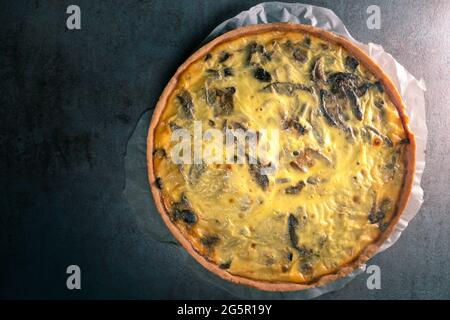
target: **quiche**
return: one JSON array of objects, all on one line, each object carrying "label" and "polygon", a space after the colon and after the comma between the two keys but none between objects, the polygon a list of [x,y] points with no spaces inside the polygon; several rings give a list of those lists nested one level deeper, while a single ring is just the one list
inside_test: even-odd
[{"label": "quiche", "polygon": [[[361,50],[343,37],[314,27],[296,24],[277,23],[244,27],[222,35],[195,52],[177,71],[164,90],[157,104],[150,126],[147,144],[148,175],[156,206],[168,228],[185,249],[203,266],[223,278],[233,282],[271,291],[286,291],[307,289],[344,277],[371,257],[390,234],[404,209],[410,193],[415,162],[415,139],[409,128],[404,105],[396,88],[380,67]],[[248,146],[229,152],[227,137],[236,137],[237,129],[247,134],[243,142],[254,141],[259,148],[266,136],[265,152],[254,155]],[[215,143],[225,145],[204,157],[213,139],[205,139],[206,132],[215,129]],[[182,145],[187,148],[180,150],[180,131],[192,138]],[[179,161],[176,154],[194,159],[188,162]],[[268,140],[270,131],[277,140]]]}]

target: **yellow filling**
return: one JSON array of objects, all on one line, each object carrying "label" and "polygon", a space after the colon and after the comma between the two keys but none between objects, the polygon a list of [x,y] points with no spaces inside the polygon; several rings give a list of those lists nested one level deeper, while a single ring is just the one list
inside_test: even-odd
[{"label": "yellow filling", "polygon": [[[162,195],[172,220],[197,251],[232,274],[260,280],[304,283],[333,272],[356,258],[366,246],[376,240],[394,214],[406,172],[404,159],[406,135],[397,110],[373,75],[362,65],[354,65],[345,49],[309,35],[290,32],[268,32],[231,41],[214,48],[209,55],[192,64],[181,76],[156,129],[154,162],[155,174],[160,180]],[[171,159],[170,151],[178,141],[170,141],[174,125],[193,131],[193,120],[201,121],[204,130],[214,127],[220,129],[236,122],[254,130],[279,129],[280,149],[278,170],[267,176],[268,186],[264,189],[252,174],[248,164],[206,164],[199,169],[188,164],[177,166]],[[358,77],[352,90],[357,94],[362,117],[359,121],[350,96],[342,91],[333,93],[333,75],[339,72],[350,73]],[[227,88],[234,88],[231,111],[218,111],[207,95],[211,93],[216,100],[216,88],[226,93]],[[192,100],[192,118],[186,115],[179,96],[187,90]],[[195,213],[196,221],[185,221],[177,212],[180,206]],[[332,125],[321,107],[320,89],[328,93],[324,98],[325,109],[339,125]],[[308,90],[296,89],[290,90],[286,83],[306,86]],[[258,67],[270,74],[270,81],[265,74],[254,75]],[[278,88],[266,87],[274,83],[284,83]],[[364,93],[363,83],[370,84]],[[318,70],[313,69],[319,59]]]}]

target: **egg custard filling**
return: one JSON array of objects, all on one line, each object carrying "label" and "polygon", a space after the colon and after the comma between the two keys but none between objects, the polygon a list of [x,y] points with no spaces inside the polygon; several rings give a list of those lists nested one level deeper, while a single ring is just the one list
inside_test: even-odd
[{"label": "egg custard filling", "polygon": [[[170,221],[189,242],[197,253],[229,274],[260,281],[298,283],[309,283],[322,276],[334,273],[357,258],[368,245],[376,241],[395,215],[407,172],[406,149],[410,141],[402,118],[383,85],[360,61],[341,46],[307,33],[284,31],[269,31],[236,38],[216,46],[188,66],[180,75],[154,130],[152,158],[156,185]],[[264,158],[249,163],[248,150],[244,150],[244,158],[212,162],[205,159],[195,163],[180,163],[174,160],[174,149],[180,142],[173,133],[183,128],[193,136],[195,128],[200,128],[201,134],[212,127],[223,132],[234,129],[251,130],[258,136],[261,131],[278,131],[276,164]],[[225,146],[217,159],[227,159]],[[210,140],[202,140],[204,151]],[[264,171],[269,165],[276,169]],[[191,140],[192,151],[195,141]]]}]

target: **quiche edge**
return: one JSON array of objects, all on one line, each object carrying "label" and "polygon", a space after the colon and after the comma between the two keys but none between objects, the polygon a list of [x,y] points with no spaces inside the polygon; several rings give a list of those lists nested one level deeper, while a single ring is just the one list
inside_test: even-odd
[{"label": "quiche edge", "polygon": [[[177,70],[164,89],[157,103],[151,120],[147,138],[147,171],[151,191],[157,210],[171,233],[187,252],[199,263],[208,270],[222,278],[231,282],[248,286],[266,291],[279,291],[277,292],[303,290],[317,287],[341,279],[362,265],[376,253],[380,247],[392,233],[406,206],[411,192],[415,170],[416,146],[415,137],[408,125],[409,119],[405,111],[405,105],[398,91],[392,81],[384,72],[379,65],[357,46],[345,38],[325,30],[307,25],[288,23],[270,23],[242,27],[228,32],[214,39],[193,53]],[[336,272],[324,275],[308,283],[273,282],[262,280],[257,280],[232,274],[210,261],[200,254],[190,242],[169,218],[169,213],[164,203],[160,190],[156,187],[153,160],[154,131],[165,108],[169,97],[175,89],[181,74],[192,64],[220,44],[245,36],[268,32],[271,31],[289,31],[307,33],[341,46],[360,61],[375,77],[381,81],[386,92],[399,113],[405,132],[410,142],[405,153],[404,159],[406,171],[399,201],[397,203],[397,208],[388,226],[375,241],[365,247],[359,256],[349,263],[344,265]]]}]

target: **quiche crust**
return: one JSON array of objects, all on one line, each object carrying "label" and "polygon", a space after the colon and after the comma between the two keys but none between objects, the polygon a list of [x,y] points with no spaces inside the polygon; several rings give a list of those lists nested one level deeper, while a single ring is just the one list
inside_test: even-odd
[{"label": "quiche crust", "polygon": [[[411,192],[415,167],[415,138],[408,126],[408,118],[405,112],[405,106],[399,93],[390,79],[383,71],[371,58],[355,45],[345,38],[321,29],[305,25],[285,23],[273,23],[271,24],[253,25],[231,31],[213,40],[192,54],[178,69],[165,88],[156,106],[150,126],[147,141],[147,161],[149,182],[156,207],[163,220],[173,235],[192,257],[207,269],[224,279],[236,283],[241,284],[268,291],[290,291],[307,289],[323,285],[344,277],[363,264],[376,253],[379,248],[391,234],[402,213],[405,208]],[[176,89],[182,75],[191,65],[203,58],[211,51],[223,44],[241,38],[275,31],[288,32],[295,32],[313,36],[343,48],[354,57],[370,72],[380,81],[390,100],[395,106],[402,123],[404,131],[409,142],[405,147],[404,156],[405,174],[399,197],[396,203],[396,208],[390,220],[376,239],[362,249],[359,255],[351,261],[341,265],[334,271],[302,283],[285,281],[273,281],[263,280],[231,273],[212,261],[191,242],[192,240],[170,219],[170,204],[162,195],[155,173],[154,161],[155,143],[155,132],[161,117],[169,102],[170,98]]]}]

